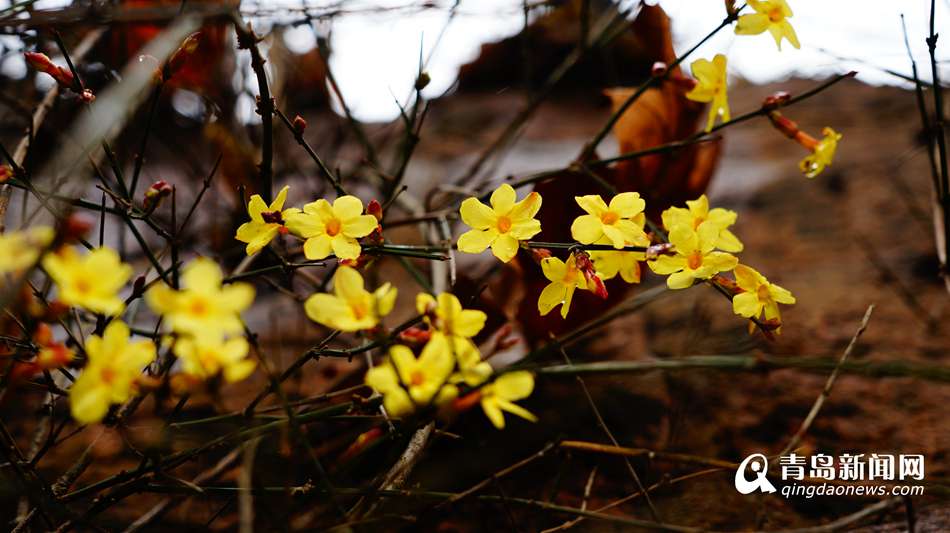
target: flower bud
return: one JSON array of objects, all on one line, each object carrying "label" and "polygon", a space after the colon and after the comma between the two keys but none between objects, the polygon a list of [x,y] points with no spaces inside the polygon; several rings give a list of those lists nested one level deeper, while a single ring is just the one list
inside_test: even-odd
[{"label": "flower bud", "polygon": [[414,87],[416,91],[420,91],[426,87],[430,82],[431,78],[427,72],[421,72],[417,78]]},{"label": "flower bud", "polygon": [[421,345],[427,342],[431,337],[431,330],[423,329],[416,327],[411,327],[401,332],[400,332],[398,336],[401,341],[407,344],[414,345]]},{"label": "flower bud", "polygon": [[49,325],[45,323],[39,323],[34,330],[32,337],[34,343],[41,346],[48,346],[52,341],[52,331]]},{"label": "flower bud", "polygon": [[41,369],[47,369],[60,368],[69,364],[74,358],[74,352],[63,344],[58,342],[52,342],[38,352],[36,361]]},{"label": "flower bud", "polygon": [[58,234],[61,243],[68,244],[78,242],[87,235],[93,226],[93,223],[79,215],[72,214],[60,223]]},{"label": "flower bud", "polygon": [[135,278],[132,285],[132,298],[136,298],[140,296],[144,293],[146,282],[146,277],[144,273]]},{"label": "flower bud", "polygon": [[144,193],[144,199],[143,203],[146,209],[153,210],[157,207],[162,199],[171,195],[173,188],[164,180],[158,180],[151,185]]},{"label": "flower bud", "polygon": [[67,69],[55,65],[52,61],[46,54],[35,52],[25,52],[24,54],[27,64],[36,70],[47,74],[54,78],[60,85],[66,88],[73,88],[75,80],[71,71]]},{"label": "flower bud", "polygon": [[576,267],[584,274],[585,278],[590,286],[591,291],[600,298],[605,299],[609,296],[602,279],[596,273],[595,267],[589,256],[586,252],[580,252],[575,254]]},{"label": "flower bud", "polygon": [[303,135],[308,125],[305,119],[303,119],[299,114],[294,117],[292,122],[293,130],[297,135]]},{"label": "flower bud", "polygon": [[540,264],[542,260],[553,256],[550,250],[545,248],[530,248],[529,251],[533,260],[537,263]]},{"label": "flower bud", "polygon": [[169,80],[175,73],[179,71],[188,59],[192,56],[199,46],[201,37],[201,32],[197,32],[188,36],[176,50],[169,59],[163,72],[163,80]]},{"label": "flower bud", "polygon": [[376,199],[372,199],[367,205],[366,210],[367,214],[374,216],[378,221],[382,221],[383,215],[382,206]]},{"label": "flower bud", "polygon": [[764,99],[762,106],[765,109],[774,109],[783,105],[787,104],[791,97],[790,93],[783,91],[777,91]]},{"label": "flower bud", "polygon": [[0,165],[0,183],[2,183],[14,176],[14,172],[11,166],[6,164],[2,164],[4,165]]}]

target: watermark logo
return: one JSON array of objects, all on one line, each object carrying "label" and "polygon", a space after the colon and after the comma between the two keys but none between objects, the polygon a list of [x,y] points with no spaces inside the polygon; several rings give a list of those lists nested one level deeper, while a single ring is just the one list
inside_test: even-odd
[{"label": "watermark logo", "polygon": [[[777,490],[767,478],[766,474],[768,470],[768,460],[763,454],[755,453],[744,459],[737,469],[734,480],[735,487],[740,494],[749,494],[757,490],[766,493],[773,493]],[[746,478],[746,473],[747,469],[752,471],[754,478],[750,480]]]},{"label": "watermark logo", "polygon": [[[923,494],[924,484],[911,484],[924,479],[925,466],[923,455],[916,454],[898,455],[873,453],[869,454],[842,454],[837,457],[820,453],[807,457],[793,453],[777,457],[781,482],[781,493],[784,497],[801,496],[808,498],[825,495],[872,496],[902,496]],[[767,457],[760,453],[754,453],[745,458],[737,468],[734,479],[735,489],[742,494],[750,494],[754,492],[773,493],[778,491],[767,477],[769,470]],[[773,480],[776,474],[773,470]]]}]

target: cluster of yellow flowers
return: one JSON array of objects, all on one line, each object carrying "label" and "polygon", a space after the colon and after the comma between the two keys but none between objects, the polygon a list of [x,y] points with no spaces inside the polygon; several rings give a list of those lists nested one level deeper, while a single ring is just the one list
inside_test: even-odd
[{"label": "cluster of yellow flowers", "polygon": [[[796,301],[787,290],[771,283],[751,267],[740,265],[733,254],[743,249],[742,243],[729,229],[738,218],[735,212],[720,208],[710,209],[706,195],[687,203],[687,207],[671,207],[661,214],[672,248],[648,255],[652,240],[645,230],[645,202],[636,191],[616,194],[607,204],[599,195],[576,196],[575,201],[585,213],[574,220],[570,232],[578,244],[565,261],[553,256],[544,257],[540,262],[543,273],[550,282],[541,292],[538,302],[539,312],[544,316],[560,304],[562,317],[567,317],[575,290],[589,290],[606,297],[603,281],[619,276],[628,283],[638,283],[641,277],[640,262],[645,261],[654,272],[667,276],[667,286],[672,289],[687,289],[697,280],[707,280],[723,272],[734,271],[736,278],[733,306],[736,314],[756,320],[763,315],[777,328],[780,323],[778,303],[792,304]],[[508,199],[504,202],[493,201],[490,208],[472,197],[463,202],[460,213],[465,224],[479,224],[458,239],[458,250],[468,253],[481,253],[486,247],[486,239],[468,237],[474,232],[491,233],[494,240],[506,239],[516,243],[505,247],[516,250],[520,244],[541,230],[539,221],[533,218],[539,209],[523,209],[525,203],[540,206],[542,198],[534,192],[519,202],[514,202],[515,194],[510,185],[504,184],[491,196]],[[532,228],[530,233],[514,233],[515,225]],[[516,253],[506,253],[495,256],[504,261],[510,260]],[[583,251],[584,245],[598,245],[589,252]],[[512,221],[500,225],[499,220]]]},{"label": "cluster of yellow flowers", "polygon": [[[481,311],[463,308],[457,297],[450,293],[442,293],[437,297],[421,292],[416,299],[417,310],[423,317],[428,329],[415,336],[426,340],[416,356],[412,348],[404,343],[390,346],[387,359],[367,372],[364,382],[383,396],[383,405],[389,416],[400,417],[432,407],[441,408],[453,403],[458,410],[478,402],[492,423],[499,428],[504,428],[503,410],[533,421],[536,417],[513,402],[529,397],[534,387],[533,375],[525,370],[502,374],[490,382],[493,372],[491,365],[486,362],[472,339],[483,329],[487,316]],[[373,330],[392,309],[396,298],[396,290],[387,283],[371,293],[364,288],[364,280],[357,270],[348,266],[340,266],[333,278],[333,294],[317,293],[304,303],[308,316],[313,320],[328,327],[345,331]]]},{"label": "cluster of yellow flowers", "polygon": [[[716,54],[711,61],[706,59],[699,59],[691,63],[691,71],[695,81],[686,80],[693,87],[684,95],[690,100],[711,104],[705,130],[711,131],[718,116],[724,122],[730,122],[730,112],[727,94],[727,58],[722,54]],[[785,0],[749,0],[747,5],[755,11],[739,17],[734,32],[739,35],[757,35],[768,31],[774,38],[780,51],[783,38],[787,40],[796,48],[801,48],[794,29],[788,20],[794,14]],[[819,141],[792,137],[811,153],[800,162],[800,170],[809,178],[815,177],[828,166],[832,164],[838,141],[843,137],[828,126],[822,130],[823,139]]]},{"label": "cluster of yellow flowers", "polygon": [[285,185],[268,207],[259,195],[252,196],[248,205],[250,220],[239,227],[235,236],[238,241],[247,243],[246,254],[252,255],[260,251],[279,234],[291,234],[303,240],[304,257],[311,260],[325,259],[332,254],[341,260],[355,260],[360,256],[361,248],[358,240],[372,233],[379,225],[377,217],[365,213],[362,201],[355,196],[347,195],[337,198],[332,204],[323,198],[302,206],[302,210],[298,208],[283,209],[289,187]]}]

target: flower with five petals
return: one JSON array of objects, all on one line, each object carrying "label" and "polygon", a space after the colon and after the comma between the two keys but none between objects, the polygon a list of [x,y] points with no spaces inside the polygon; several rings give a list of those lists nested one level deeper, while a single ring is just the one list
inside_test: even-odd
[{"label": "flower with five petals", "polygon": [[515,371],[501,375],[491,383],[481,388],[480,404],[483,410],[493,425],[498,429],[503,429],[505,425],[504,412],[508,412],[532,422],[537,422],[537,417],[522,407],[512,402],[526,398],[532,393],[534,386],[534,377],[529,371]]},{"label": "flower with five petals", "polygon": [[748,0],[748,4],[756,13],[740,16],[734,32],[740,35],[755,35],[760,34],[768,30],[773,37],[779,50],[781,50],[781,43],[783,38],[787,39],[796,50],[800,45],[795,30],[787,19],[793,16],[792,11],[785,0]]},{"label": "flower with five petals", "polygon": [[538,300],[538,308],[541,315],[547,315],[556,305],[561,305],[561,316],[565,319],[569,311],[575,289],[587,289],[587,282],[583,272],[577,266],[573,252],[565,262],[556,257],[549,257],[542,260],[541,265],[544,276],[551,282],[542,291]]},{"label": "flower with five petals", "polygon": [[709,208],[708,199],[704,193],[698,199],[686,201],[687,208],[677,207],[670,207],[661,214],[664,227],[668,230],[680,225],[684,225],[696,229],[707,221],[722,228],[714,247],[721,250],[734,253],[741,252],[744,247],[740,240],[727,228],[734,224],[738,216],[736,212],[722,208]]},{"label": "flower with five petals", "polygon": [[718,225],[708,221],[703,223],[695,230],[685,225],[674,226],[669,235],[669,240],[675,247],[675,256],[663,255],[647,263],[656,274],[668,275],[667,286],[672,289],[682,289],[690,287],[695,281],[707,279],[719,272],[732,270],[738,262],[736,257],[726,252],[714,251],[721,229]]},{"label": "flower with five petals", "polygon": [[279,234],[287,231],[285,221],[287,216],[300,212],[298,208],[283,209],[289,187],[284,186],[270,205],[266,205],[260,195],[253,195],[249,201],[247,209],[251,220],[242,224],[238,229],[235,236],[236,240],[247,243],[246,250],[247,255],[252,255],[258,252]]},{"label": "flower with five petals", "polygon": [[306,314],[313,321],[334,329],[351,332],[373,328],[378,324],[381,318],[389,314],[393,308],[397,294],[397,289],[387,282],[371,293],[364,288],[364,280],[356,269],[343,265],[338,268],[333,279],[333,288],[334,294],[318,293],[309,297],[304,304]]},{"label": "flower with five petals", "polygon": [[362,251],[357,239],[368,235],[378,227],[378,221],[373,215],[363,214],[363,205],[360,199],[354,196],[348,195],[337,198],[332,205],[325,198],[306,204],[301,212],[289,214],[286,218],[286,225],[291,232],[305,239],[304,252],[307,259],[315,260],[324,259],[332,253],[340,260],[356,260]]},{"label": "flower with five petals", "polygon": [[365,378],[365,383],[383,395],[383,405],[390,416],[403,416],[414,412],[417,407],[425,407],[434,401],[437,406],[455,398],[457,391],[456,386],[447,384],[455,364],[446,336],[434,335],[422,350],[420,355],[417,359],[411,349],[401,345],[395,345],[390,348],[388,360],[368,371]]},{"label": "flower with five petals", "polygon": [[206,379],[222,373],[227,382],[234,382],[242,380],[251,374],[256,366],[255,362],[247,357],[249,348],[248,342],[242,337],[236,337],[225,340],[221,338],[201,338],[183,337],[175,341],[173,350],[175,354],[183,363],[183,372],[188,375],[200,379]]},{"label": "flower with five petals", "polygon": [[691,64],[691,71],[697,82],[696,86],[685,95],[688,99],[699,102],[710,103],[710,107],[706,127],[707,132],[711,130],[717,116],[721,116],[723,122],[728,122],[730,118],[730,113],[727,94],[727,57],[721,54],[716,54],[712,61],[704,59],[698,59]]},{"label": "flower with five petals", "polygon": [[572,238],[583,244],[592,244],[606,237],[615,248],[622,249],[628,242],[637,243],[648,240],[643,230],[645,202],[636,191],[617,194],[607,205],[599,194],[575,197],[576,202],[587,214],[577,217],[571,225]]},{"label": "flower with five petals", "polygon": [[733,297],[733,309],[736,314],[751,319],[758,319],[763,313],[766,320],[780,320],[779,303],[786,304],[796,304],[796,299],[788,290],[769,282],[764,276],[754,269],[745,265],[740,264],[735,267],[734,272],[737,286],[743,291]]},{"label": "flower with five petals", "polygon": [[475,254],[480,253],[490,246],[494,255],[502,261],[507,263],[516,255],[520,241],[529,239],[541,231],[540,222],[534,218],[541,206],[542,198],[537,192],[532,192],[518,202],[515,191],[509,184],[502,184],[490,197],[490,208],[473,196],[463,201],[460,207],[460,214],[463,222],[472,228],[458,238],[458,249],[463,252]]},{"label": "flower with five petals", "polygon": [[42,261],[43,267],[59,288],[58,298],[67,305],[82,307],[94,312],[112,316],[121,313],[125,306],[118,293],[132,274],[132,267],[122,262],[115,250],[105,247],[92,250],[82,257],[74,248],[63,248],[55,253],[47,254]]}]

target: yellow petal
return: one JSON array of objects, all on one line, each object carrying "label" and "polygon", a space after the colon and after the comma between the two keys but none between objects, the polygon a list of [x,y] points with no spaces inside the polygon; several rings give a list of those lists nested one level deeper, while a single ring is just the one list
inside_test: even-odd
[{"label": "yellow petal", "polygon": [[355,238],[365,237],[374,231],[378,226],[378,221],[373,215],[360,215],[348,221],[343,221],[342,233],[348,237]]},{"label": "yellow petal", "polygon": [[506,263],[513,259],[517,253],[519,246],[519,241],[515,238],[506,234],[501,234],[492,242],[491,246],[493,254],[500,260],[505,263]]},{"label": "yellow petal", "polygon": [[359,244],[356,240],[341,233],[333,237],[331,241],[331,245],[335,256],[339,259],[344,260],[354,260],[359,258],[361,252],[361,248]]},{"label": "yellow petal", "polygon": [[460,214],[463,222],[472,228],[482,230],[487,229],[490,225],[494,223],[495,217],[494,211],[489,206],[482,204],[477,198],[471,197],[463,201],[460,207]]},{"label": "yellow petal", "polygon": [[542,203],[542,198],[540,194],[536,192],[531,192],[523,199],[516,203],[509,214],[510,218],[515,221],[524,221],[533,218],[538,212]]},{"label": "yellow petal", "polygon": [[762,307],[755,293],[748,292],[744,292],[734,296],[732,301],[734,313],[747,318],[757,317],[761,312]]},{"label": "yellow petal", "polygon": [[482,252],[491,245],[498,235],[497,231],[491,230],[472,229],[459,237],[457,245],[459,251],[466,253],[477,254]]},{"label": "yellow petal", "polygon": [[734,269],[734,273],[737,285],[744,290],[750,292],[755,292],[764,279],[756,270],[748,266],[742,264],[738,264]]},{"label": "yellow petal", "polygon": [[393,309],[398,293],[397,288],[392,286],[389,282],[386,282],[373,293],[376,300],[376,313],[378,317],[383,317],[389,314]]},{"label": "yellow petal", "polygon": [[85,425],[101,421],[107,413],[110,403],[110,392],[109,387],[83,373],[69,391],[71,415],[79,423]]},{"label": "yellow petal", "polygon": [[557,282],[552,282],[545,287],[539,297],[538,302],[538,309],[541,316],[547,315],[553,308],[562,303],[566,292],[566,288],[564,284]]},{"label": "yellow petal", "polygon": [[483,410],[486,416],[495,427],[500,430],[505,428],[504,415],[498,403],[498,399],[493,397],[483,397],[480,402]]},{"label": "yellow petal", "polygon": [[603,225],[599,217],[594,215],[581,215],[574,220],[571,227],[571,235],[577,241],[584,244],[589,244],[593,243],[599,239],[604,235]]},{"label": "yellow petal", "polygon": [[562,279],[566,276],[567,271],[567,267],[563,261],[556,257],[543,258],[541,262],[542,272],[547,279],[553,282],[560,283]]},{"label": "yellow petal", "polygon": [[395,370],[391,364],[382,364],[374,367],[369,370],[365,377],[365,383],[378,392],[383,393],[387,393],[392,390],[401,388],[398,377]]},{"label": "yellow petal", "polygon": [[293,213],[288,215],[285,219],[285,224],[290,232],[303,238],[310,238],[325,235],[325,225],[321,218],[317,215],[304,212],[302,213]]},{"label": "yellow petal", "polygon": [[338,297],[347,302],[357,302],[363,298],[366,293],[364,286],[364,280],[358,271],[351,267],[343,265],[339,267],[334,275],[333,282],[333,288],[334,292]]},{"label": "yellow petal", "polygon": [[218,304],[223,308],[231,312],[238,313],[248,308],[253,302],[255,295],[255,291],[252,285],[248,283],[239,282],[223,287],[218,297]]},{"label": "yellow petal", "polygon": [[518,240],[526,240],[530,239],[541,232],[541,222],[535,219],[531,219],[513,223],[508,235]]},{"label": "yellow petal", "polygon": [[517,401],[528,397],[532,393],[534,386],[534,375],[527,371],[515,371],[503,374],[494,381],[494,392],[501,398],[511,401]]},{"label": "yellow petal", "polygon": [[309,297],[305,302],[304,306],[307,316],[312,320],[327,327],[335,329],[343,329],[337,327],[337,319],[348,315],[350,311],[348,306],[345,301],[332,295],[322,293],[318,293]]},{"label": "yellow petal", "polygon": [[584,196],[575,197],[575,200],[582,209],[590,215],[599,216],[608,210],[608,207],[600,195],[586,195]]},{"label": "yellow petal", "polygon": [[675,247],[678,254],[687,255],[699,249],[699,239],[697,234],[691,227],[681,225],[672,227],[669,233],[669,240]]},{"label": "yellow petal", "polygon": [[537,417],[525,409],[509,401],[503,399],[499,399],[498,404],[501,409],[532,422],[537,422]]},{"label": "yellow petal", "polygon": [[327,235],[323,234],[309,238],[305,241],[303,249],[305,257],[310,260],[319,260],[324,259],[332,253],[332,246],[333,238]]},{"label": "yellow petal", "polygon": [[334,216],[341,221],[348,221],[362,215],[363,211],[363,205],[360,199],[351,195],[347,195],[338,198],[333,202],[332,211]]},{"label": "yellow petal", "polygon": [[403,386],[407,385],[412,382],[412,374],[417,368],[417,362],[415,357],[412,352],[408,347],[400,345],[395,345],[390,348],[389,353],[390,361],[394,367]]},{"label": "yellow petal", "polygon": [[516,194],[513,188],[509,184],[504,183],[493,192],[490,198],[491,205],[495,213],[501,215],[508,214],[512,209],[516,200]]},{"label": "yellow petal", "polygon": [[290,186],[284,186],[279,192],[269,207],[269,211],[282,211],[286,198]]},{"label": "yellow petal", "polygon": [[735,28],[735,33],[739,35],[754,35],[762,33],[770,28],[770,21],[768,15],[758,13],[753,14],[743,15],[739,17],[737,24]]},{"label": "yellow petal", "polygon": [[692,273],[687,272],[677,272],[670,275],[667,279],[667,284],[670,289],[684,289],[692,286],[694,279]]},{"label": "yellow petal", "polygon": [[455,318],[452,329],[454,334],[464,337],[473,337],[479,333],[487,320],[487,316],[483,311],[468,309],[460,312]]},{"label": "yellow petal", "polygon": [[221,286],[222,278],[222,273],[220,267],[211,259],[204,257],[199,257],[190,263],[184,270],[182,274],[182,285],[188,289],[204,291],[216,289]]},{"label": "yellow petal", "polygon": [[646,206],[645,202],[637,192],[625,192],[617,195],[610,201],[609,210],[616,213],[622,218],[631,218],[644,211]]},{"label": "yellow petal", "polygon": [[267,210],[267,206],[260,195],[253,195],[250,199],[248,205],[248,212],[252,221],[263,223],[263,220],[261,214]]}]

